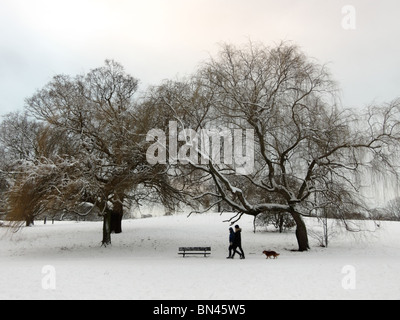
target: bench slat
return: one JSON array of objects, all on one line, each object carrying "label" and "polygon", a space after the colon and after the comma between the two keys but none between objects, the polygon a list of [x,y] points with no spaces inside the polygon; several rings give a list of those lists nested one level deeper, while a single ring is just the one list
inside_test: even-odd
[{"label": "bench slat", "polygon": [[211,255],[211,247],[180,247],[179,250],[180,252],[177,254],[183,255],[184,258],[187,255],[204,255],[204,257],[207,257],[207,255]]},{"label": "bench slat", "polygon": [[208,252],[186,252],[184,253],[182,252],[177,254],[184,255],[209,255],[212,253]]},{"label": "bench slat", "polygon": [[179,251],[211,251],[211,247],[181,247],[180,246]]}]

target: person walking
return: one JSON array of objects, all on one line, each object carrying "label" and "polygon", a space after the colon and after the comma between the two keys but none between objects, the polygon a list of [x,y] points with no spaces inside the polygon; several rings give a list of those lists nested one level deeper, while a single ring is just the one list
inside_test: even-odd
[{"label": "person walking", "polygon": [[[245,255],[243,250],[242,248],[241,233],[242,229],[238,226],[240,225],[236,225],[235,228],[234,238],[233,247],[233,253],[232,258],[233,260],[236,253],[237,253],[240,255],[240,259],[245,259]],[[240,251],[239,253],[237,250],[238,248]]]},{"label": "person walking", "polygon": [[229,228],[229,257],[228,255],[227,259],[232,259],[232,253],[234,242],[235,234],[233,228]]}]

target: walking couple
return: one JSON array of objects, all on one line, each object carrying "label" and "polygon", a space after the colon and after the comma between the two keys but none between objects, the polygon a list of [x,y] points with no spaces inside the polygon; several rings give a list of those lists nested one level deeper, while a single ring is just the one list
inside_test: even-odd
[{"label": "walking couple", "polygon": [[[229,259],[234,259],[235,254],[238,253],[240,257],[240,259],[245,259],[245,255],[242,248],[241,241],[241,232],[242,230],[237,224],[234,231],[233,228],[228,229],[230,233],[229,238],[229,244],[230,242],[229,251],[229,257],[226,258]],[[240,251],[239,253],[237,250],[238,248]]]}]

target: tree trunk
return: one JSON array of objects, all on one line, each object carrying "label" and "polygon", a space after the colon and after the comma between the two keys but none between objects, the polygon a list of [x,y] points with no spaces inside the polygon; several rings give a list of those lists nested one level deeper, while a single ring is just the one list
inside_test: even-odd
[{"label": "tree trunk", "polygon": [[284,214],[282,213],[280,214],[279,215],[279,232],[282,233],[283,233],[284,218]]},{"label": "tree trunk", "polygon": [[115,201],[117,202],[113,203],[113,210],[111,213],[111,233],[119,234],[122,233],[122,227],[123,209],[123,205],[122,201]]},{"label": "tree trunk", "polygon": [[34,216],[32,215],[28,215],[30,216],[27,216],[25,220],[26,220],[26,227],[30,227],[34,226]]},{"label": "tree trunk", "polygon": [[306,226],[303,219],[302,219],[301,215],[296,212],[291,212],[291,214],[295,221],[297,226],[296,231],[296,235],[299,247],[299,251],[302,252],[307,251],[310,249],[308,239],[308,235]]},{"label": "tree trunk", "polygon": [[122,221],[123,213],[118,211],[113,210],[111,213],[111,233],[119,234],[122,233]]},{"label": "tree trunk", "polygon": [[111,245],[111,218],[112,214],[111,211],[107,210],[104,216],[103,225],[103,235],[102,246],[106,246]]}]

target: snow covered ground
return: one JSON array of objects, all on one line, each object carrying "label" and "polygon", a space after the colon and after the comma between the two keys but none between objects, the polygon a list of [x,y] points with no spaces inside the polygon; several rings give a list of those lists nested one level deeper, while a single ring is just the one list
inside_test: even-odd
[{"label": "snow covered ground", "polygon": [[[59,222],[54,225],[37,225],[13,234],[6,228],[0,228],[0,299],[109,299],[216,300],[317,299],[400,299],[400,223],[384,222],[375,232],[352,234],[342,233],[333,238],[328,249],[318,247],[318,243],[311,238],[312,251],[304,253],[290,252],[297,247],[294,233],[258,232],[254,234],[252,228],[252,219],[244,217],[239,223],[243,229],[243,248],[247,255],[246,260],[226,260],[229,224],[223,223],[230,215],[207,214],[188,217],[183,215],[123,221],[123,235],[112,235],[113,245],[107,248],[100,247],[102,224],[86,222]],[[212,246],[212,254],[209,258],[199,257],[183,258],[177,254],[179,246],[204,246]],[[282,255],[276,260],[266,260],[261,252],[266,249],[278,251]]]}]

